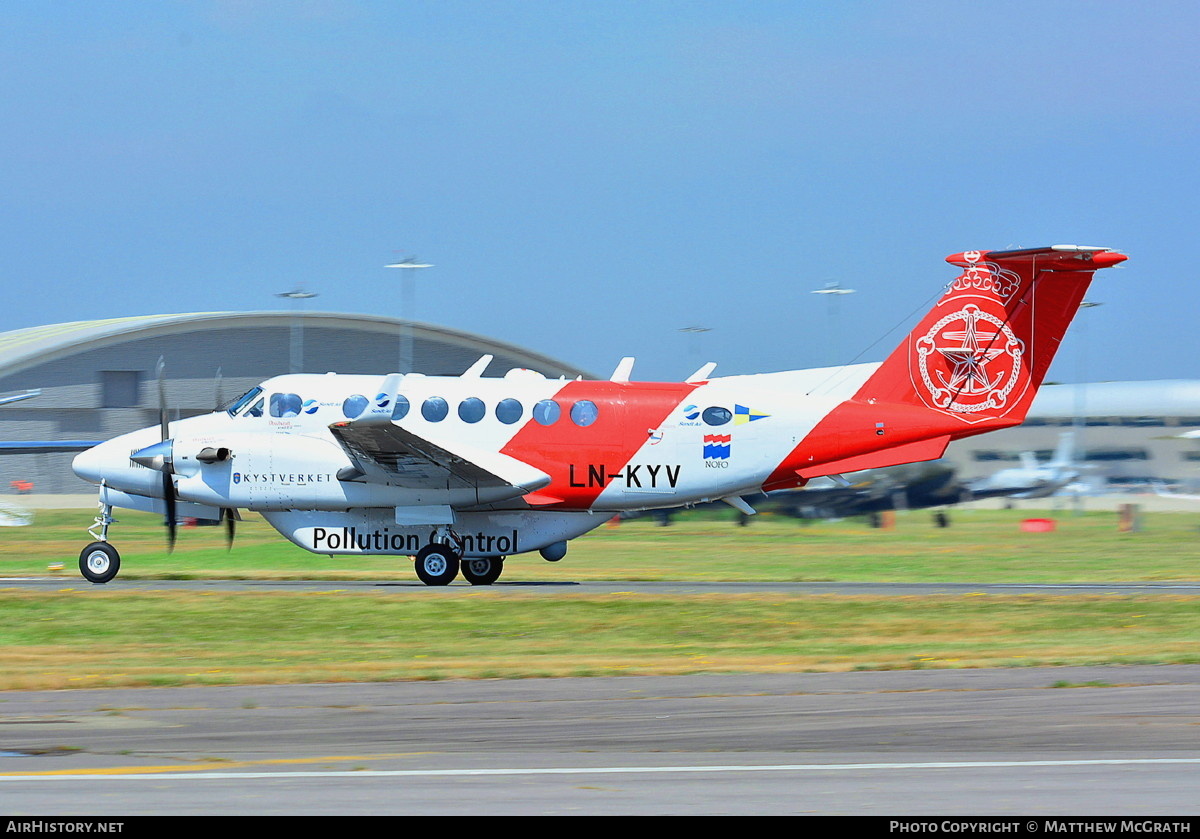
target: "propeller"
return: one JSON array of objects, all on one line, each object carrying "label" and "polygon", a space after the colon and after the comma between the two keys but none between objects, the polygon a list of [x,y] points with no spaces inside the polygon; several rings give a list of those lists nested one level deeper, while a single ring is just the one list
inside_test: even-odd
[{"label": "propeller", "polygon": [[236,526],[236,522],[240,517],[236,508],[222,508],[221,512],[221,516],[225,524],[227,552],[232,550],[235,534]]},{"label": "propeller", "polygon": [[[175,544],[177,527],[176,514],[176,497],[171,465],[168,459],[162,473],[163,496],[165,505],[164,522],[167,528],[168,538],[168,553],[172,552]],[[161,439],[163,444],[170,444],[169,422],[165,386],[165,360],[160,356],[156,369],[159,397]],[[164,457],[171,458],[169,450]]]},{"label": "propeller", "polygon": [[[174,479],[174,441],[170,435],[169,418],[166,395],[164,358],[160,357],[156,370],[159,398],[160,430],[160,441],[135,452],[130,457],[131,461],[147,468],[159,471],[162,475],[162,495],[164,503],[164,523],[167,529],[168,552],[172,552],[176,541],[178,504]],[[197,461],[206,464],[228,461],[233,455],[227,447],[205,447],[196,456]],[[227,548],[231,550],[235,532],[235,523],[240,517],[236,508],[221,508],[220,517],[225,523]]]}]

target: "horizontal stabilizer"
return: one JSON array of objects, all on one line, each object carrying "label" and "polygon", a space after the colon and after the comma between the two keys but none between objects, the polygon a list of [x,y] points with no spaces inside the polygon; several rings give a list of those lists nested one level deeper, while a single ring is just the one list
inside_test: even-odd
[{"label": "horizontal stabilizer", "polygon": [[836,461],[797,469],[796,474],[805,479],[849,473],[890,466],[933,460],[942,457],[950,441],[949,435],[910,443]]}]

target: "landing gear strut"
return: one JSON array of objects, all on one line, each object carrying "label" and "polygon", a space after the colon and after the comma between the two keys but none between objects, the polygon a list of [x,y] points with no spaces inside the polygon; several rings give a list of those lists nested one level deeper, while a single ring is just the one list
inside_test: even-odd
[{"label": "landing gear strut", "polygon": [[94,584],[105,584],[116,576],[120,568],[120,556],[117,550],[106,542],[108,526],[115,521],[111,516],[112,506],[100,502],[100,512],[88,533],[95,539],[81,551],[79,559],[79,568],[85,579]]}]

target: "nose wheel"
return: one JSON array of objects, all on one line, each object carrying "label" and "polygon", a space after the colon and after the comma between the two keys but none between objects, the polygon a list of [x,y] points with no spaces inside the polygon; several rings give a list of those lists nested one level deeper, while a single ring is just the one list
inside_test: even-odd
[{"label": "nose wheel", "polygon": [[120,568],[120,556],[117,550],[106,542],[96,541],[86,546],[82,551],[79,558],[79,568],[85,579],[94,584],[103,584],[108,582],[116,576]]},{"label": "nose wheel", "polygon": [[107,542],[108,527],[116,520],[112,517],[112,506],[99,501],[100,511],[88,532],[94,540],[81,551],[79,558],[79,568],[83,577],[93,584],[105,584],[116,576],[120,568],[120,556],[117,550]]}]

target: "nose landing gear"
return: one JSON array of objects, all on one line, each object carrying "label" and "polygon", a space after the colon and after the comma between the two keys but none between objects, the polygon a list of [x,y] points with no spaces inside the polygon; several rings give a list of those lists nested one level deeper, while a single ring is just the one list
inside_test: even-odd
[{"label": "nose landing gear", "polygon": [[82,574],[88,581],[94,584],[103,584],[108,582],[116,576],[120,568],[120,556],[117,550],[106,542],[97,541],[86,546],[80,554],[79,567]]},{"label": "nose landing gear", "polygon": [[112,506],[101,502],[99,514],[89,532],[94,540],[81,551],[79,559],[79,569],[84,578],[94,584],[105,584],[116,576],[120,568],[120,556],[117,550],[106,541],[108,526],[115,521],[111,516]]}]

